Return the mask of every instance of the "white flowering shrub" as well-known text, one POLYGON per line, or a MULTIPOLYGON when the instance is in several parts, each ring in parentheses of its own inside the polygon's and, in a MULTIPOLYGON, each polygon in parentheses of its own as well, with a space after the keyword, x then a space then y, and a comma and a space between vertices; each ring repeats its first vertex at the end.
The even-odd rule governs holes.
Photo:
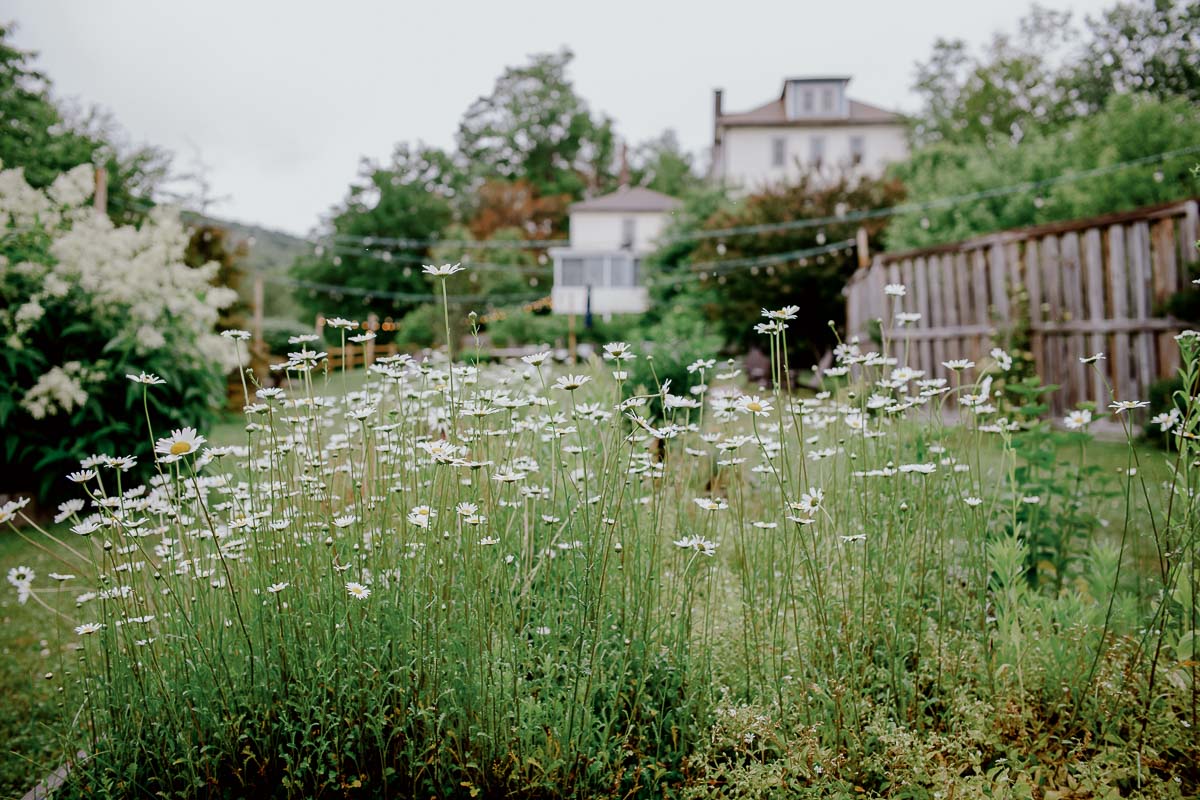
POLYGON ((214 263, 195 269, 182 262, 188 235, 174 210, 157 208, 140 227, 119 227, 87 205, 92 191, 92 168, 84 165, 64 174, 45 191, 28 186, 20 169, 0 170, 0 407, 0 458, 8 476, 26 475, 36 484, 4 488, 33 489, 44 499, 54 493, 64 468, 95 452, 147 453, 148 423, 158 430, 185 421, 209 425, 224 391, 224 374, 233 366, 228 345, 213 333, 220 309, 236 300, 233 290, 211 285, 218 266, 214 263), (151 396, 144 409, 142 393, 125 375, 152 370, 166 379, 165 392, 151 396))

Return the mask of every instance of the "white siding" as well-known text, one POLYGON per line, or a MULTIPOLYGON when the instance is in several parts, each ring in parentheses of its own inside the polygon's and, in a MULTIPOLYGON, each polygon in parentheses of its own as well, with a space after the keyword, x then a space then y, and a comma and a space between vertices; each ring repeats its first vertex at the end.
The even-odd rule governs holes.
POLYGON ((623 244, 623 219, 634 219, 634 233, 633 250, 637 252, 649 252, 655 249, 655 241, 669 220, 669 213, 655 212, 620 212, 614 211, 596 212, 581 211, 570 214, 570 248, 577 250, 594 250, 611 251, 621 249, 623 244))
POLYGON ((815 136, 824 138, 823 169, 831 174, 852 164, 851 138, 862 137, 864 158, 858 169, 867 174, 880 175, 888 163, 905 159, 908 152, 904 127, 897 125, 831 125, 816 127, 734 127, 724 129, 719 173, 730 185, 750 191, 767 185, 795 181, 801 173, 800 164, 809 164, 815 136), (785 157, 783 166, 773 166, 774 141, 783 137, 785 144, 785 157))

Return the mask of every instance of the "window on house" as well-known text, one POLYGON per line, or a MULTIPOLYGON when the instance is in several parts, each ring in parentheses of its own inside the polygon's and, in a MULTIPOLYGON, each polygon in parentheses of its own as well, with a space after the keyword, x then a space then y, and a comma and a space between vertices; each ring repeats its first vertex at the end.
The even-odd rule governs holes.
POLYGON ((560 283, 564 286, 580 286, 584 285, 584 259, 576 257, 571 257, 562 259, 560 274, 560 283))
POLYGON ((825 154, 825 138, 822 136, 813 136, 810 140, 810 161, 815 167, 820 167, 824 160, 825 154))
POLYGON ((812 113, 814 109, 814 103, 813 90, 809 89, 805 89, 803 93, 803 109, 805 113, 812 113))
POLYGON ((777 167, 781 167, 785 165, 786 153, 786 139, 783 137, 775 137, 772 141, 772 166, 777 167))
POLYGON ((621 220, 621 247, 627 249, 633 248, 635 238, 636 222, 635 218, 628 217, 621 220))
POLYGON ((630 258, 615 258, 610 262, 611 276, 610 287, 629 288, 637 285, 637 262, 630 258))
POLYGON ((833 112, 833 90, 830 88, 826 88, 822 90, 822 110, 826 112, 833 112))
POLYGON ((584 259, 585 271, 585 284, 591 286, 607 286, 605 278, 605 258, 601 256, 595 257, 588 257, 584 259))
POLYGON ((863 136, 852 136, 849 141, 850 147, 850 155, 852 165, 857 166, 861 164, 865 158, 865 144, 863 136))

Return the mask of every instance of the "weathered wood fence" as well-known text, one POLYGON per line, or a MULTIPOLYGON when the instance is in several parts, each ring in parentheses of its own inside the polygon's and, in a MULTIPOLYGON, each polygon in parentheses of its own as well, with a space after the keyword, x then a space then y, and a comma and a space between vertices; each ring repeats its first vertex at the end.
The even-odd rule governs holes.
POLYGON ((1088 399, 1106 406, 1108 395, 1103 378, 1078 359, 1102 351, 1108 356, 1100 364, 1117 399, 1147 399, 1149 384, 1172 373, 1179 361, 1174 335, 1188 326, 1163 311, 1165 300, 1190 282, 1188 265, 1197 260, 1198 203, 1191 200, 1099 217, 1000 232, 944 246, 876 256, 868 267, 858 271, 847 286, 847 330, 867 342, 871 320, 880 320, 898 355, 907 348, 909 365, 935 377, 949 377, 941 362, 962 357, 980 362, 993 346, 997 335, 1020 324, 1027 309, 1031 348, 1040 376, 1064 387, 1051 398, 1056 413, 1088 399), (893 313, 897 308, 922 315, 916 324, 895 327, 893 313), (885 295, 886 284, 904 284, 908 294, 899 300, 885 295))

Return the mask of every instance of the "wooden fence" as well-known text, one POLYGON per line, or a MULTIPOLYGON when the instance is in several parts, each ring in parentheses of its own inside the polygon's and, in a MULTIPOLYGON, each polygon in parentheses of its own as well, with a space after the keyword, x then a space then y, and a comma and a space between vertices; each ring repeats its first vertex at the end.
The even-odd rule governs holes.
POLYGON ((996 335, 1021 323, 1022 307, 1027 308, 1031 350, 1041 377, 1064 388, 1050 399, 1058 414, 1084 400, 1108 404, 1103 378, 1078 359, 1101 351, 1107 355, 1101 366, 1117 399, 1146 399, 1151 382, 1171 374, 1178 365, 1178 352, 1173 336, 1188 325, 1166 315, 1162 307, 1170 296, 1190 283, 1188 265, 1197 260, 1198 208, 1196 199, 1099 217, 1002 232, 934 248, 876 256, 868 268, 860 269, 847 286, 847 330, 867 342, 869 321, 881 319, 898 355, 907 348, 909 365, 934 377, 949 377, 941 362, 962 357, 980 362, 994 345, 996 335), (892 314, 896 307, 922 315, 914 325, 894 327, 892 314), (885 295, 886 284, 904 284, 908 293, 898 301, 885 295))

